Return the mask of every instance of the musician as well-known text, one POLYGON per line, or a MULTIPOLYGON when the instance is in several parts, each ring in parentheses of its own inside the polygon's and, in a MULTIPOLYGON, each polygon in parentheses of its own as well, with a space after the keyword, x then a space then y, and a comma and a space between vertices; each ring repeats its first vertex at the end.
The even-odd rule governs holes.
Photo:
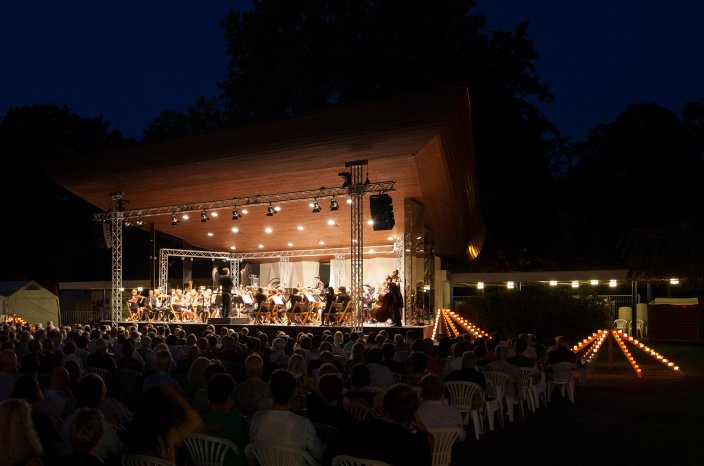
POLYGON ((321 281, 319 276, 316 276, 315 278, 316 282, 314 286, 313 285, 313 289, 318 290, 321 294, 324 293, 325 289, 325 286, 323 282, 321 281))
POLYGON ((342 309, 344 310, 347 306, 348 302, 350 301, 350 297, 346 290, 346 287, 340 285, 339 289, 339 293, 337 296, 337 303, 341 303, 343 304, 342 309))
POLYGON ((401 309, 403 306, 403 297, 400 290, 400 287, 397 282, 391 281, 388 285, 389 292, 386 294, 391 296, 391 302, 393 313, 393 319, 394 325, 398 326, 402 326, 401 309))
POLYGON ((230 274, 229 268, 222 268, 222 274, 218 273, 217 265, 215 266, 212 273, 214 282, 220 284, 222 291, 222 317, 229 317, 231 312, 231 297, 232 289, 234 286, 234 282, 230 274))
POLYGON ((333 287, 328 287, 327 292, 324 296, 325 301, 325 305, 323 313, 320 320, 321 320, 320 326, 324 326, 324 318, 327 317, 328 319, 327 325, 331 324, 330 323, 330 319, 332 310, 332 304, 336 302, 336 297, 335 292, 333 287))
POLYGON ((254 301, 255 299, 257 306, 257 310, 261 306, 262 302, 268 301, 268 295, 264 292, 263 288, 259 287, 257 290, 257 292, 254 296, 254 301))
POLYGON ((128 302, 130 313, 135 316, 137 320, 143 320, 143 312, 144 308, 143 303, 146 298, 138 294, 138 289, 131 289, 131 296, 128 302))

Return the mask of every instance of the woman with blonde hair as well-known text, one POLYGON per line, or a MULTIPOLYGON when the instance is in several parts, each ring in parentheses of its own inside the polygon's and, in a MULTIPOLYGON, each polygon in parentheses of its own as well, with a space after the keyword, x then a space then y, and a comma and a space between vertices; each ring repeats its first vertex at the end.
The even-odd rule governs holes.
POLYGON ((27 401, 18 399, 9 399, 0 403, 0 417, 3 421, 0 425, 0 449, 3 453, 0 457, 0 466, 42 466, 41 456, 44 452, 31 418, 31 407, 27 401))
POLYGON ((308 374, 304 357, 300 354, 295 353, 288 360, 287 370, 293 374, 299 388, 304 387, 309 391, 317 389, 308 374))

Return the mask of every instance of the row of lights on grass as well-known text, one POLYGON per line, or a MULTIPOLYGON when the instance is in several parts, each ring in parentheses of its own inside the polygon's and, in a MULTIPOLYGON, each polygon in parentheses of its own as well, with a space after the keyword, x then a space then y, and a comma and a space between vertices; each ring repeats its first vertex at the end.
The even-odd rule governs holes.
POLYGON ((630 336, 626 334, 623 334, 621 330, 618 330, 617 334, 621 335, 624 339, 655 359, 660 362, 676 371, 679 371, 679 367, 672 361, 648 346, 630 336))
POLYGON ((448 310, 448 314, 451 319, 455 321, 469 333, 470 333, 475 337, 486 337, 491 338, 491 336, 480 328, 458 314, 453 311, 448 310))
POLYGON ((621 338, 621 331, 612 330, 612 334, 616 342, 626 357, 626 358, 636 373, 638 377, 642 377, 642 371, 635 359, 630 352, 621 338))

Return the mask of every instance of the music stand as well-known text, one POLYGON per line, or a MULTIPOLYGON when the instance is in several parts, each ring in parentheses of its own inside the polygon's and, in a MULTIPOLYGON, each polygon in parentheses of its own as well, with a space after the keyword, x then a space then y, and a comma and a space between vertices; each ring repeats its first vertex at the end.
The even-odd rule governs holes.
POLYGON ((285 304, 281 296, 273 296, 272 301, 273 299, 274 303, 280 306, 284 306, 285 304))
MULTIPOLYGON (((236 305, 235 307, 237 310, 237 317, 240 317, 240 310, 244 303, 242 296, 238 295, 233 295, 231 298, 231 303, 236 305)), ((223 316, 226 317, 230 317, 228 316, 223 316)))

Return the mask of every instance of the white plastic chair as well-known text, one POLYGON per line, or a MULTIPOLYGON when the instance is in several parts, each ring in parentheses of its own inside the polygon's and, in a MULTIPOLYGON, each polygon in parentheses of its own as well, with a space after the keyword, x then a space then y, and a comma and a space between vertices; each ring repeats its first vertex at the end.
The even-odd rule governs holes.
POLYGON ((449 395, 449 401, 451 405, 456 407, 463 416, 464 425, 468 424, 469 418, 471 416, 474 424, 475 438, 478 440, 483 431, 482 421, 483 415, 482 411, 484 402, 482 387, 478 384, 466 381, 450 381, 444 383, 449 395))
POLYGON ((121 462, 122 466, 175 466, 174 464, 167 460, 161 458, 144 455, 133 454, 123 455, 121 462))
POLYGON ((95 374, 99 376, 103 379, 104 383, 111 375, 110 372, 106 369, 98 367, 87 367, 85 372, 95 374))
POLYGON ((299 466, 303 465, 318 466, 318 462, 306 451, 300 448, 276 443, 260 442, 254 442, 249 444, 245 448, 245 455, 249 458, 255 458, 258 462, 260 466, 299 466))
POLYGON ((225 458, 230 449, 238 455, 242 456, 243 452, 235 443, 230 440, 200 433, 194 433, 184 440, 185 447, 188 451, 194 465, 199 466, 220 466, 224 464, 225 458))
POLYGON ((351 402, 347 405, 347 409, 357 421, 364 421, 367 417, 371 416, 376 418, 378 415, 374 409, 370 407, 364 402, 351 402))
POLYGON ((334 438, 338 431, 336 427, 330 425, 319 423, 312 423, 315 429, 316 433, 322 444, 324 451, 329 442, 334 438))
POLYGON ((574 404, 574 382, 572 372, 575 368, 574 364, 570 362, 555 363, 549 366, 552 370, 552 380, 548 380, 548 401, 551 401, 552 396, 552 392, 555 386, 560 386, 562 396, 565 397, 565 391, 566 389, 569 400, 574 404))
MULTIPOLYGON (((644 335, 644 326, 645 322, 642 320, 638 319, 637 321, 636 319, 636 327, 635 338, 643 339, 644 335)), ((632 328, 632 320, 628 322, 628 325, 629 335, 632 328)))
POLYGON ((502 372, 494 371, 486 371, 483 373, 488 381, 492 381, 496 394, 496 398, 499 405, 500 412, 502 413, 500 420, 502 427, 504 424, 503 413, 507 413, 510 422, 514 422, 514 413, 513 409, 514 401, 514 397, 512 393, 509 393, 509 387, 512 383, 511 377, 502 372))
POLYGON ((332 460, 332 466, 390 466, 389 464, 378 460, 360 458, 347 455, 336 455, 332 460))
POLYGON ((628 329, 628 321, 625 319, 614 319, 614 324, 616 328, 616 330, 620 330, 625 333, 627 333, 628 329))
POLYGON ((535 369, 520 367, 521 379, 521 386, 519 392, 522 416, 525 420, 525 413, 523 403, 526 402, 530 411, 535 414, 536 410, 536 403, 534 393, 531 387, 533 377, 536 375, 535 369))
POLYGON ((449 466, 451 463, 451 459, 452 447, 456 441, 465 441, 465 430, 455 427, 451 427, 449 428, 429 428, 428 432, 433 435, 434 441, 432 455, 432 466, 449 466))
POLYGON ((490 431, 494 431, 495 419, 495 414, 499 412, 499 423, 503 426, 502 404, 499 403, 499 398, 497 395, 497 387, 490 379, 486 379, 486 391, 483 393, 484 409, 490 431))

